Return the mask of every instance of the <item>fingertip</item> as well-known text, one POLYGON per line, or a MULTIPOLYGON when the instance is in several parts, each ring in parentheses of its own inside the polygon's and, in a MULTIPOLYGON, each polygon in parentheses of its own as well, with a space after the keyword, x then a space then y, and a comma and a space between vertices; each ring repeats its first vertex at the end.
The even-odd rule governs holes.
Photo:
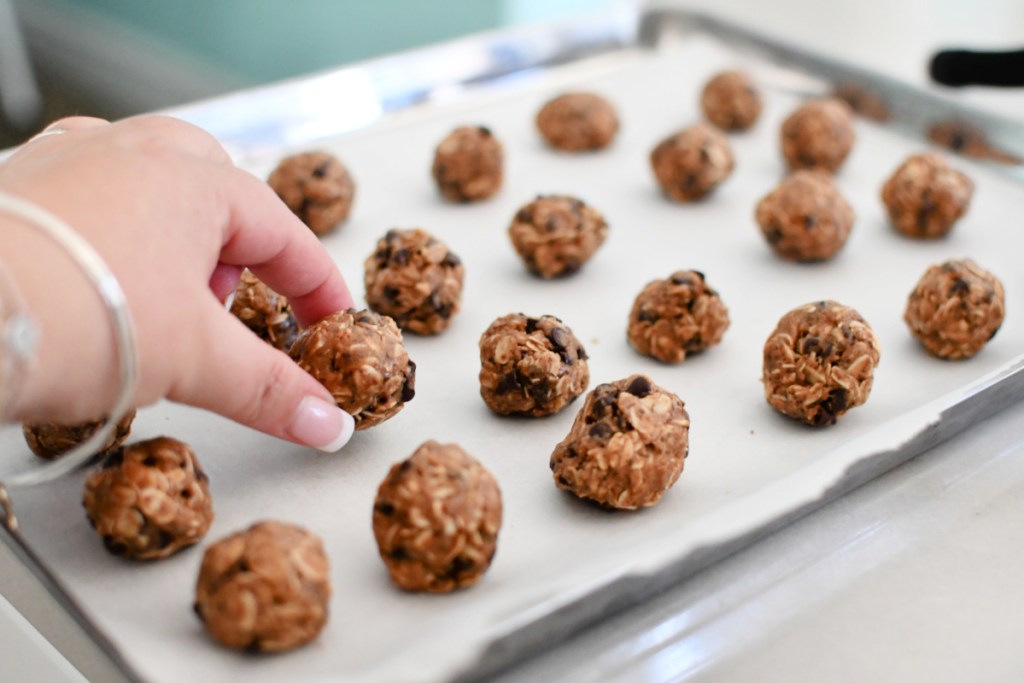
POLYGON ((307 396, 300 402, 284 432, 289 438, 297 443, 315 448, 322 451, 332 453, 336 452, 346 445, 351 438, 355 430, 354 418, 333 403, 316 396, 307 396))

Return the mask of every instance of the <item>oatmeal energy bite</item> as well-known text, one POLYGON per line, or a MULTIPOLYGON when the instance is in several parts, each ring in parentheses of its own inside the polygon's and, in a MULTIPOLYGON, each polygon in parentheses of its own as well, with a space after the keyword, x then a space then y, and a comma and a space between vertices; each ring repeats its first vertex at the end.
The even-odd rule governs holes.
POLYGON ((580 92, 561 95, 547 102, 536 115, 536 126, 550 147, 571 152, 588 151, 602 149, 610 144, 618 131, 619 123, 615 108, 604 98, 594 93, 580 92))
POLYGON ((569 275, 579 270, 592 256, 603 243, 608 233, 608 227, 602 213, 573 196, 541 196, 520 208, 513 220, 508 231, 512 243, 528 270, 542 278, 553 278, 569 275))
POLYGON ((834 98, 807 101, 785 119, 780 132, 782 153, 790 170, 805 169, 816 169, 832 173, 838 171, 850 153, 855 139, 854 121, 852 110, 844 101, 834 98))
POLYGON ((909 297, 905 311, 904 318, 911 332, 931 355, 950 360, 970 358, 979 352, 1001 327, 1005 314, 1004 290, 1001 281, 969 259, 959 259, 932 266, 926 271, 909 297))
POLYGON ((719 343, 729 324, 728 310, 714 289, 707 285, 702 272, 685 270, 676 272, 663 280, 656 280, 647 284, 635 299, 629 318, 627 337, 631 346, 642 355, 649 356, 666 363, 682 363, 688 354, 701 351, 719 343))
POLYGON ((777 255, 787 260, 802 262, 829 260, 844 246, 849 236, 855 217, 854 210, 838 190, 829 174, 814 170, 800 170, 792 173, 758 203, 756 210, 756 219, 768 244, 777 255))
POLYGON ((488 569, 494 556, 503 513, 501 491, 489 471, 456 444, 443 444, 430 440, 420 445, 409 458, 392 466, 379 488, 374 504, 372 524, 380 555, 394 583, 405 590, 443 593, 475 584, 488 569))
MULTIPOLYGON (((39 457, 50 460, 55 459, 88 440, 107 421, 103 419, 69 425, 54 423, 24 423, 23 428, 23 435, 31 451, 39 457)), ((136 411, 132 409, 120 419, 105 444, 97 451, 97 455, 105 455, 121 445, 129 436, 136 411)))
POLYGON ((317 235, 322 237, 334 231, 349 215, 355 195, 355 184, 345 165, 331 154, 321 151, 314 151, 286 157, 269 176, 268 183, 290 209, 317 235))
POLYGON ((655 505, 681 474, 689 447, 688 441, 690 421, 682 401, 674 394, 657 386, 646 375, 634 375, 624 379, 600 385, 589 393, 568 434, 555 448, 549 462, 557 487, 604 506, 619 509, 632 509, 655 505))
POLYGON ((160 437, 120 448, 109 455, 103 463, 102 469, 90 475, 85 482, 83 502, 89 522, 101 537, 106 548, 112 554, 138 560, 153 560, 163 558, 202 539, 208 531, 214 516, 207 478, 191 448, 183 442, 167 437, 160 437))
POLYGON ((815 426, 831 425, 849 409, 861 405, 867 400, 872 387, 874 370, 880 359, 880 346, 871 328, 855 310, 834 301, 821 301, 796 308, 784 315, 766 342, 764 349, 763 380, 766 399, 771 406, 783 414, 815 426))
POLYGON ((364 280, 367 303, 372 310, 391 317, 401 329, 424 335, 438 334, 449 326, 453 317, 459 310, 464 277, 464 268, 459 257, 442 242, 423 229, 400 230, 393 229, 377 242, 374 253, 365 260, 364 280))
POLYGON ((196 586, 194 609, 206 630, 216 640, 227 647, 252 652, 280 652, 296 648, 315 639, 326 623, 331 592, 329 562, 320 539, 314 534, 298 526, 276 521, 262 521, 246 530, 221 539, 208 548, 203 558, 196 586))
POLYGON ((650 162, 657 180, 667 196, 673 200, 681 202, 696 201, 706 196, 733 172, 734 160, 730 145, 725 135, 714 126, 700 123, 665 138, 651 151, 650 162))
POLYGON ((504 150, 502 145, 488 128, 481 126, 465 126, 454 129, 436 148, 432 169, 433 176, 443 197, 453 202, 472 202, 487 199, 499 190, 503 181, 504 150))
POLYGON ((922 154, 909 157, 893 174, 882 187, 881 196, 892 225, 901 233, 909 237, 920 238, 939 238, 948 234, 954 225, 966 212, 972 198, 974 187, 972 181, 966 176, 948 165, 943 157, 937 154, 922 154))
POLYGON ((415 364, 409 358, 403 344, 401 333, 391 318, 368 311, 350 310, 332 314, 302 331, 289 352, 292 359, 330 391, 339 407, 353 416, 356 430, 363 430, 378 425, 398 413, 415 395, 415 364))
POLYGON ((490 409, 501 415, 547 416, 559 412, 580 395, 590 383, 586 352, 570 328, 554 316, 528 317, 521 313, 512 313, 495 320, 483 334, 479 342, 481 366, 479 377, 481 396, 490 409))
POLYGON ((298 323, 286 298, 272 290, 247 269, 242 272, 240 281, 235 291, 230 311, 234 315, 256 335, 277 349, 287 352, 298 333, 298 323))
POLYGON ((760 93, 748 75, 740 71, 725 71, 714 76, 704 87, 701 97, 701 104, 705 117, 714 125, 724 130, 733 131, 742 131, 751 127, 758 119, 762 110, 762 102, 760 93))

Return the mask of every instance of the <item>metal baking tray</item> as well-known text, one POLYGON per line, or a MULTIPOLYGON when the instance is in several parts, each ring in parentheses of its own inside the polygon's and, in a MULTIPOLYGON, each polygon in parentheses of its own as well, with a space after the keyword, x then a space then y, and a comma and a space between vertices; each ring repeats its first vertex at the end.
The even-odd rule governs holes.
MULTIPOLYGON (((168 434, 192 443, 210 476, 217 517, 206 543, 157 564, 136 565, 108 556, 86 523, 80 507, 82 473, 40 488, 12 491, 22 535, 0 534, 7 547, 103 653, 115 674, 128 681, 440 681, 477 679, 552 644, 618 608, 643 600, 936 444, 1024 395, 1024 325, 1012 303, 1023 285, 1015 260, 1024 239, 1003 229, 1005 217, 1024 206, 1020 164, 1024 128, 883 77, 811 54, 681 9, 624 8, 568 24, 484 35, 213 100, 170 112, 215 132, 242 166, 264 177, 286 152, 325 148, 344 159, 359 183, 353 218, 324 242, 360 297, 362 262, 387 228, 423 226, 445 240, 467 265, 464 309, 439 338, 407 337, 408 350, 419 366, 418 395, 395 419, 356 438, 341 454, 325 455, 284 444, 200 411, 165 403, 140 411, 134 438, 168 434), (509 420, 491 415, 478 397, 476 340, 494 317, 518 310, 559 315, 573 328, 591 355, 592 385, 643 371, 684 398, 692 418, 691 455, 678 485, 653 509, 615 515, 575 500, 554 488, 546 462, 554 445, 567 432, 579 402, 560 415, 540 420, 509 420), (494 472, 504 491, 506 516, 495 563, 479 586, 447 596, 410 595, 392 588, 378 558, 369 525, 373 494, 389 466, 428 438, 458 442, 494 472), (332 620, 315 644, 286 656, 256 657, 228 652, 209 641, 191 612, 192 589, 205 544, 268 516, 300 523, 322 535, 333 564, 332 620), (859 213, 852 238, 834 262, 814 265, 783 264, 769 253, 753 222, 753 206, 783 175, 776 134, 782 118, 806 96, 830 93, 839 85, 884 102, 885 120, 858 120, 858 142, 837 183, 859 213), (871 399, 827 430, 811 430, 780 417, 766 406, 759 381, 761 346, 781 314, 798 304, 831 297, 857 308, 878 332, 884 350, 871 399), (708 201, 676 205, 660 196, 646 159, 657 140, 699 118, 698 92, 710 75, 727 66, 747 69, 765 87, 766 111, 753 131, 732 137, 738 170, 708 201), (922 353, 900 320, 906 295, 930 263, 968 255, 1003 278, 1011 304, 1006 324, 985 351, 967 363, 940 362, 922 353), (624 341, 629 304, 645 282, 681 267, 700 268, 730 308, 733 322, 721 345, 674 368, 637 356, 624 341), (887 226, 877 192, 903 157, 938 143, 971 155, 953 159, 978 185, 973 207, 947 240, 925 243, 903 240, 887 226), (526 275, 504 233, 517 208, 539 193, 573 193, 606 213, 610 240, 579 274, 549 283, 526 275), (506 185, 496 198, 474 206, 441 202, 428 175, 434 146, 453 126, 487 124, 507 147, 506 185), (541 145, 532 116, 547 98, 570 89, 595 89, 616 102, 624 125, 611 149, 582 157, 558 154, 541 145)), ((0 435, 10 469, 32 466, 17 432, 0 435)))

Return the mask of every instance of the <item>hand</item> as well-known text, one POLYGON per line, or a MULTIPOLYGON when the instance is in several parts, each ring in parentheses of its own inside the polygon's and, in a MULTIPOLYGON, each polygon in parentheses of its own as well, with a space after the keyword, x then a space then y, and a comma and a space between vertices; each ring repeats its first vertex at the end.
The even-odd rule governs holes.
MULTIPOLYGON (((140 406, 165 398, 208 409, 275 436, 327 450, 339 449, 352 433, 352 418, 336 408, 329 392, 282 353, 257 338, 225 309, 222 302, 235 287, 244 266, 289 300, 301 325, 354 304, 341 275, 319 242, 262 181, 237 168, 212 135, 171 117, 145 116, 112 123, 80 116, 59 121, 48 127, 67 131, 30 140, 0 166, 0 190, 33 201, 66 221, 97 249, 124 289, 135 325, 141 377, 134 403, 140 406)), ((16 218, 0 213, 0 262, 6 264, 42 331, 38 362, 15 405, 16 419, 73 422, 97 418, 113 405, 119 383, 112 335, 103 303, 60 248, 16 218)))

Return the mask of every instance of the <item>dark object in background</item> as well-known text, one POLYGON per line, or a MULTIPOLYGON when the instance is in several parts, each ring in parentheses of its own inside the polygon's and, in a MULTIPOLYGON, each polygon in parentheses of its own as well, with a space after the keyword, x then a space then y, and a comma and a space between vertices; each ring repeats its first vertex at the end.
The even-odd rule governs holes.
POLYGON ((936 82, 944 85, 958 87, 970 85, 1005 87, 1015 87, 1024 86, 1024 50, 992 52, 987 52, 957 49, 941 51, 935 54, 929 66, 930 77, 936 82))

